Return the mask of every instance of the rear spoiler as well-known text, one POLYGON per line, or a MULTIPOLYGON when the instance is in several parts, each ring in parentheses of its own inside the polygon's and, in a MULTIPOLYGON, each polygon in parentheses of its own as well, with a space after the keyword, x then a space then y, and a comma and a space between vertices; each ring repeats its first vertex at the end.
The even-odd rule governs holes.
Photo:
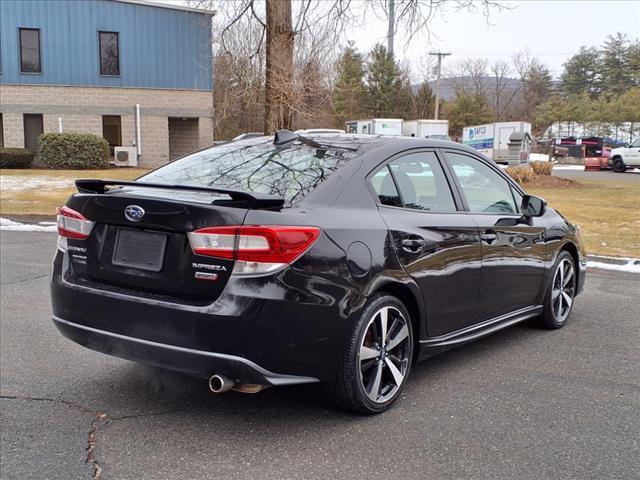
POLYGON ((92 193, 103 194, 109 191, 108 186, 129 186, 139 188, 149 188, 184 191, 204 192, 227 195, 231 198, 231 203, 227 200, 213 200, 217 204, 226 204, 230 206, 241 206, 258 209, 279 208, 284 205, 284 198, 265 194, 244 192, 242 191, 213 187, 205 187, 185 185, 166 184, 116 180, 84 179, 77 179, 75 182, 76 187, 80 193, 92 193))

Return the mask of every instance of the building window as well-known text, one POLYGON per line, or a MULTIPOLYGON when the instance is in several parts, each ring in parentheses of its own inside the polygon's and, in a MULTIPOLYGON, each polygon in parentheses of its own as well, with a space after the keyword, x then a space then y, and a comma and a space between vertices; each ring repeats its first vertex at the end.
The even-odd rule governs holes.
POLYGON ((111 155, 115 154, 114 153, 114 147, 118 146, 122 146, 121 123, 121 117, 119 116, 105 115, 107 116, 102 116, 103 138, 108 142, 110 150, 111 155))
POLYGON ((43 114, 23 114, 24 142, 25 147, 36 153, 38 150, 38 138, 43 132, 43 114))
POLYGON ((100 67, 100 74, 108 76, 116 76, 120 75, 119 64, 119 41, 117 32, 99 32, 100 67))
POLYGON ((20 65, 22 73, 41 73, 40 35, 40 29, 19 28, 20 54, 20 65))

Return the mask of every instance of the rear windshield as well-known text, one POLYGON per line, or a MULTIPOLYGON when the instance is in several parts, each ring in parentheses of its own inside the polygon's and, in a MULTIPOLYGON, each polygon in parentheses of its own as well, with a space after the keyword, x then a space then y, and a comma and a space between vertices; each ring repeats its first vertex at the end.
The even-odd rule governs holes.
POLYGON ((285 198, 285 205, 295 204, 347 161, 358 153, 344 150, 320 149, 297 144, 276 147, 269 141, 262 140, 258 144, 256 141, 236 142, 215 147, 194 153, 160 168, 138 179, 138 181, 222 188, 234 190, 272 195, 285 198))

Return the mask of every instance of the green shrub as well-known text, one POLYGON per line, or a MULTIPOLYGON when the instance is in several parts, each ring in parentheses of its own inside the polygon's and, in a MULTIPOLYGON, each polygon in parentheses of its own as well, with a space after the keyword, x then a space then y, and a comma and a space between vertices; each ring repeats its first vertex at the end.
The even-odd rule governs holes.
POLYGON ((550 162, 540 161, 531 161, 530 165, 534 172, 538 175, 552 175, 553 166, 554 164, 550 162))
POLYGON ((31 150, 24 148, 8 148, 0 147, 0 168, 28 168, 33 160, 33 153, 31 150))
POLYGON ((506 173, 510 175, 517 183, 521 185, 529 181, 533 180, 536 176, 536 174, 532 168, 528 166, 510 166, 505 169, 506 173))
POLYGON ((110 152, 108 143, 104 138, 91 134, 67 133, 47 133, 39 136, 38 140, 40 158, 45 165, 54 168, 82 169, 103 168, 108 168, 110 152))

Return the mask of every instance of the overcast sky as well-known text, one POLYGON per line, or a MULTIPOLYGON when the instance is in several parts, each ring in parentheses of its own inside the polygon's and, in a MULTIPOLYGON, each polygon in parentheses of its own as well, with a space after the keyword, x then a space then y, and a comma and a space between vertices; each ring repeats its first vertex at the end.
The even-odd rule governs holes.
MULTIPOLYGON (((487 18, 478 12, 456 11, 450 7, 434 18, 428 31, 416 36, 408 45, 402 31, 398 31, 395 42, 395 56, 411 64, 415 80, 422 80, 422 73, 430 70, 426 68, 427 52, 433 50, 451 52, 452 56, 446 58, 444 67, 467 57, 509 60, 513 53, 526 50, 546 64, 554 77, 562 73, 562 64, 582 46, 598 46, 603 43, 608 35, 619 31, 628 34, 631 39, 640 38, 640 0, 523 0, 500 2, 508 8, 500 10, 493 9, 487 18)), ((347 29, 344 37, 354 41, 359 49, 365 52, 378 42, 386 44, 387 24, 382 11, 377 18, 369 8, 367 17, 360 24, 347 29)), ((372 0, 352 0, 361 7, 372 0)), ((184 4, 186 0, 163 0, 171 3, 184 4)), ((220 0, 213 3, 220 4, 228 0, 220 0)))
MULTIPOLYGON (((468 57, 484 57, 493 60, 501 58, 509 59, 512 53, 527 49, 546 64, 554 76, 561 73, 563 63, 583 45, 590 46, 601 45, 609 34, 620 31, 628 34, 630 38, 637 39, 640 35, 640 1, 620 1, 608 0, 592 1, 531 0, 503 3, 510 8, 491 12, 488 20, 480 13, 448 10, 433 20, 430 34, 414 40, 407 46, 401 34, 396 37, 395 55, 415 65, 422 63, 427 50, 438 50, 453 53, 444 61, 451 62, 468 57)), ((386 42, 386 20, 368 17, 366 27, 361 27, 348 34, 362 51, 368 49, 377 42, 386 42)))

